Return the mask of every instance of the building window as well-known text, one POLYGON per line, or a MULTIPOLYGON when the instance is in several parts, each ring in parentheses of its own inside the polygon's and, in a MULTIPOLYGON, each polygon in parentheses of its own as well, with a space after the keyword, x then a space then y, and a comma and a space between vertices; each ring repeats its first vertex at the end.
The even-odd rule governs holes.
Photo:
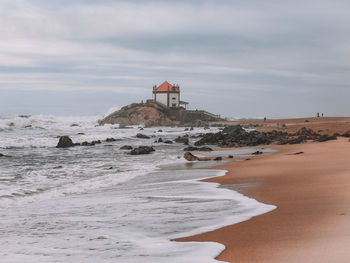
POLYGON ((172 103, 172 107, 176 107, 176 103, 172 103))
POLYGON ((176 100, 175 96, 174 98, 173 96, 172 100, 176 100))

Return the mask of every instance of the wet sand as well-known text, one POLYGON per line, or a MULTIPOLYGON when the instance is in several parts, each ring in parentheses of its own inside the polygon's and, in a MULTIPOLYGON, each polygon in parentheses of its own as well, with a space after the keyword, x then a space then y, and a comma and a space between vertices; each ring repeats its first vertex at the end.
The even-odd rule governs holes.
POLYGON ((228 170, 227 176, 206 180, 218 183, 238 191, 261 202, 276 205, 277 209, 263 215, 255 217, 247 221, 195 236, 180 239, 179 241, 212 241, 224 244, 227 248, 216 259, 229 262, 345 262, 350 262, 350 142, 345 138, 340 138, 336 141, 330 141, 322 143, 310 143, 298 145, 274 146, 279 152, 252 157, 250 161, 234 161, 214 168, 228 170), (302 154, 294 155, 298 152, 305 152, 302 154))

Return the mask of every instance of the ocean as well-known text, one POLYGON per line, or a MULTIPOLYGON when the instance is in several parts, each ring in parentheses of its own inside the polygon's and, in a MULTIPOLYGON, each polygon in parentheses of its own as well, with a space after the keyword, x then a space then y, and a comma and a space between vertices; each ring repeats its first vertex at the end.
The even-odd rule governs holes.
MULTIPOLYGON (((186 243, 170 241, 175 238, 201 233, 246 220, 254 216, 270 211, 275 208, 213 183, 200 182, 202 179, 224 175, 226 171, 193 168, 205 168, 218 163, 213 161, 202 163, 189 163, 182 158, 184 145, 177 143, 171 144, 155 143, 160 137, 164 140, 173 140, 178 136, 188 134, 192 136, 207 132, 218 132, 218 127, 207 130, 196 128, 192 131, 185 131, 183 127, 158 127, 141 129, 137 126, 127 129, 121 129, 116 125, 97 126, 98 116, 76 117, 64 117, 37 115, 33 116, 0 116, 0 153, 6 155, 0 158, 0 262, 83 262, 120 262, 124 263, 155 262, 220 262, 214 259, 224 248, 222 244, 210 242, 190 242, 186 243), (94 146, 82 146, 64 149, 56 147, 59 136, 68 135, 75 142, 99 140, 103 142, 94 146), (124 145, 139 146, 152 146, 156 149, 152 154, 133 156, 119 148, 124 145), (136 138, 137 133, 147 134, 151 139, 136 138), (117 140, 112 142, 104 141, 111 137, 117 140)), ((237 156, 248 155, 257 149, 252 148, 209 153, 195 153, 201 156, 216 155, 226 156, 230 154, 237 156)), ((197 139, 190 138, 191 144, 197 139)))

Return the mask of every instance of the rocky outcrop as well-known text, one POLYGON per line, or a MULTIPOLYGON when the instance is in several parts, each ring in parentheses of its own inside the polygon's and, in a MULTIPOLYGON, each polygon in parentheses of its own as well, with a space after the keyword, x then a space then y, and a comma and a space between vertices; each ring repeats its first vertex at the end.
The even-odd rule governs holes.
POLYGON ((113 113, 109 115, 103 119, 99 121, 99 125, 109 124, 132 125, 138 125, 143 124, 148 127, 155 126, 169 126, 178 124, 171 116, 167 110, 167 108, 160 105, 156 103, 134 103, 120 109, 120 110, 113 113))
POLYGON ((160 104, 152 102, 148 102, 146 103, 134 103, 124 107, 117 111, 109 115, 103 119, 99 121, 99 125, 110 124, 119 124, 120 126, 131 125, 138 125, 143 124, 147 127, 156 126, 165 126, 184 125, 188 124, 197 126, 201 126, 209 121, 220 121, 224 120, 214 115, 209 113, 205 111, 188 111, 181 107, 177 108, 168 108, 160 104))
POLYGON ((136 155, 149 154, 154 151, 155 151, 153 147, 147 146, 140 146, 134 149, 129 153, 132 155, 136 155))
POLYGON ((322 135, 310 129, 304 127, 294 133, 290 133, 279 131, 274 130, 269 132, 265 132, 253 131, 249 132, 244 129, 239 125, 235 125, 224 128, 221 132, 215 133, 209 133, 202 135, 202 138, 195 143, 196 146, 205 145, 205 144, 216 145, 223 147, 235 147, 252 146, 274 144, 284 145, 285 144, 296 144, 303 143, 309 140, 320 142, 337 139, 336 135, 328 136, 330 135, 322 135))
POLYGON ((69 138, 71 137, 65 136, 61 136, 59 139, 59 141, 56 147, 57 148, 64 148, 73 147, 75 146, 71 139, 69 138))

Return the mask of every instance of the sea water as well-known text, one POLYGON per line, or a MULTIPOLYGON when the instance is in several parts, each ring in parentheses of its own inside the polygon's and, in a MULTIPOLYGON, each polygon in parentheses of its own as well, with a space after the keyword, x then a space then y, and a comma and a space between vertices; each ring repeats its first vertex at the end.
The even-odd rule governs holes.
MULTIPOLYGON (((224 248, 222 244, 210 242, 193 242, 185 243, 171 241, 172 239, 209 231, 227 225, 239 222, 274 209, 274 207, 260 203, 237 192, 223 188, 219 188, 217 184, 201 182, 198 180, 224 175, 226 171, 216 170, 202 170, 189 169, 182 157, 184 145, 176 144, 154 143, 159 138, 166 140, 173 140, 178 136, 189 135, 191 144, 195 141, 198 133, 209 132, 197 127, 192 131, 186 131, 182 128, 161 127, 140 129, 136 126, 129 129, 121 129, 116 125, 97 126, 98 116, 86 117, 24 116, 1 116, 0 121, 0 152, 6 156, 0 158, 0 262, 131 262, 219 262, 214 259, 224 248), (69 135, 74 142, 101 140, 101 144, 63 149, 56 148, 58 136, 69 135), (133 156, 118 148, 124 145, 138 146, 143 145, 153 146, 156 151, 148 155, 133 156), (152 139, 140 139, 135 137, 138 132, 148 135, 152 139), (109 137, 116 138, 115 142, 104 142, 109 137)), ((257 149, 246 149, 232 152, 216 152, 214 156, 232 154, 237 155, 248 154, 257 149)), ((211 128, 210 132, 217 132, 219 129, 211 128)), ((200 153, 204 156, 212 153, 200 153)))

